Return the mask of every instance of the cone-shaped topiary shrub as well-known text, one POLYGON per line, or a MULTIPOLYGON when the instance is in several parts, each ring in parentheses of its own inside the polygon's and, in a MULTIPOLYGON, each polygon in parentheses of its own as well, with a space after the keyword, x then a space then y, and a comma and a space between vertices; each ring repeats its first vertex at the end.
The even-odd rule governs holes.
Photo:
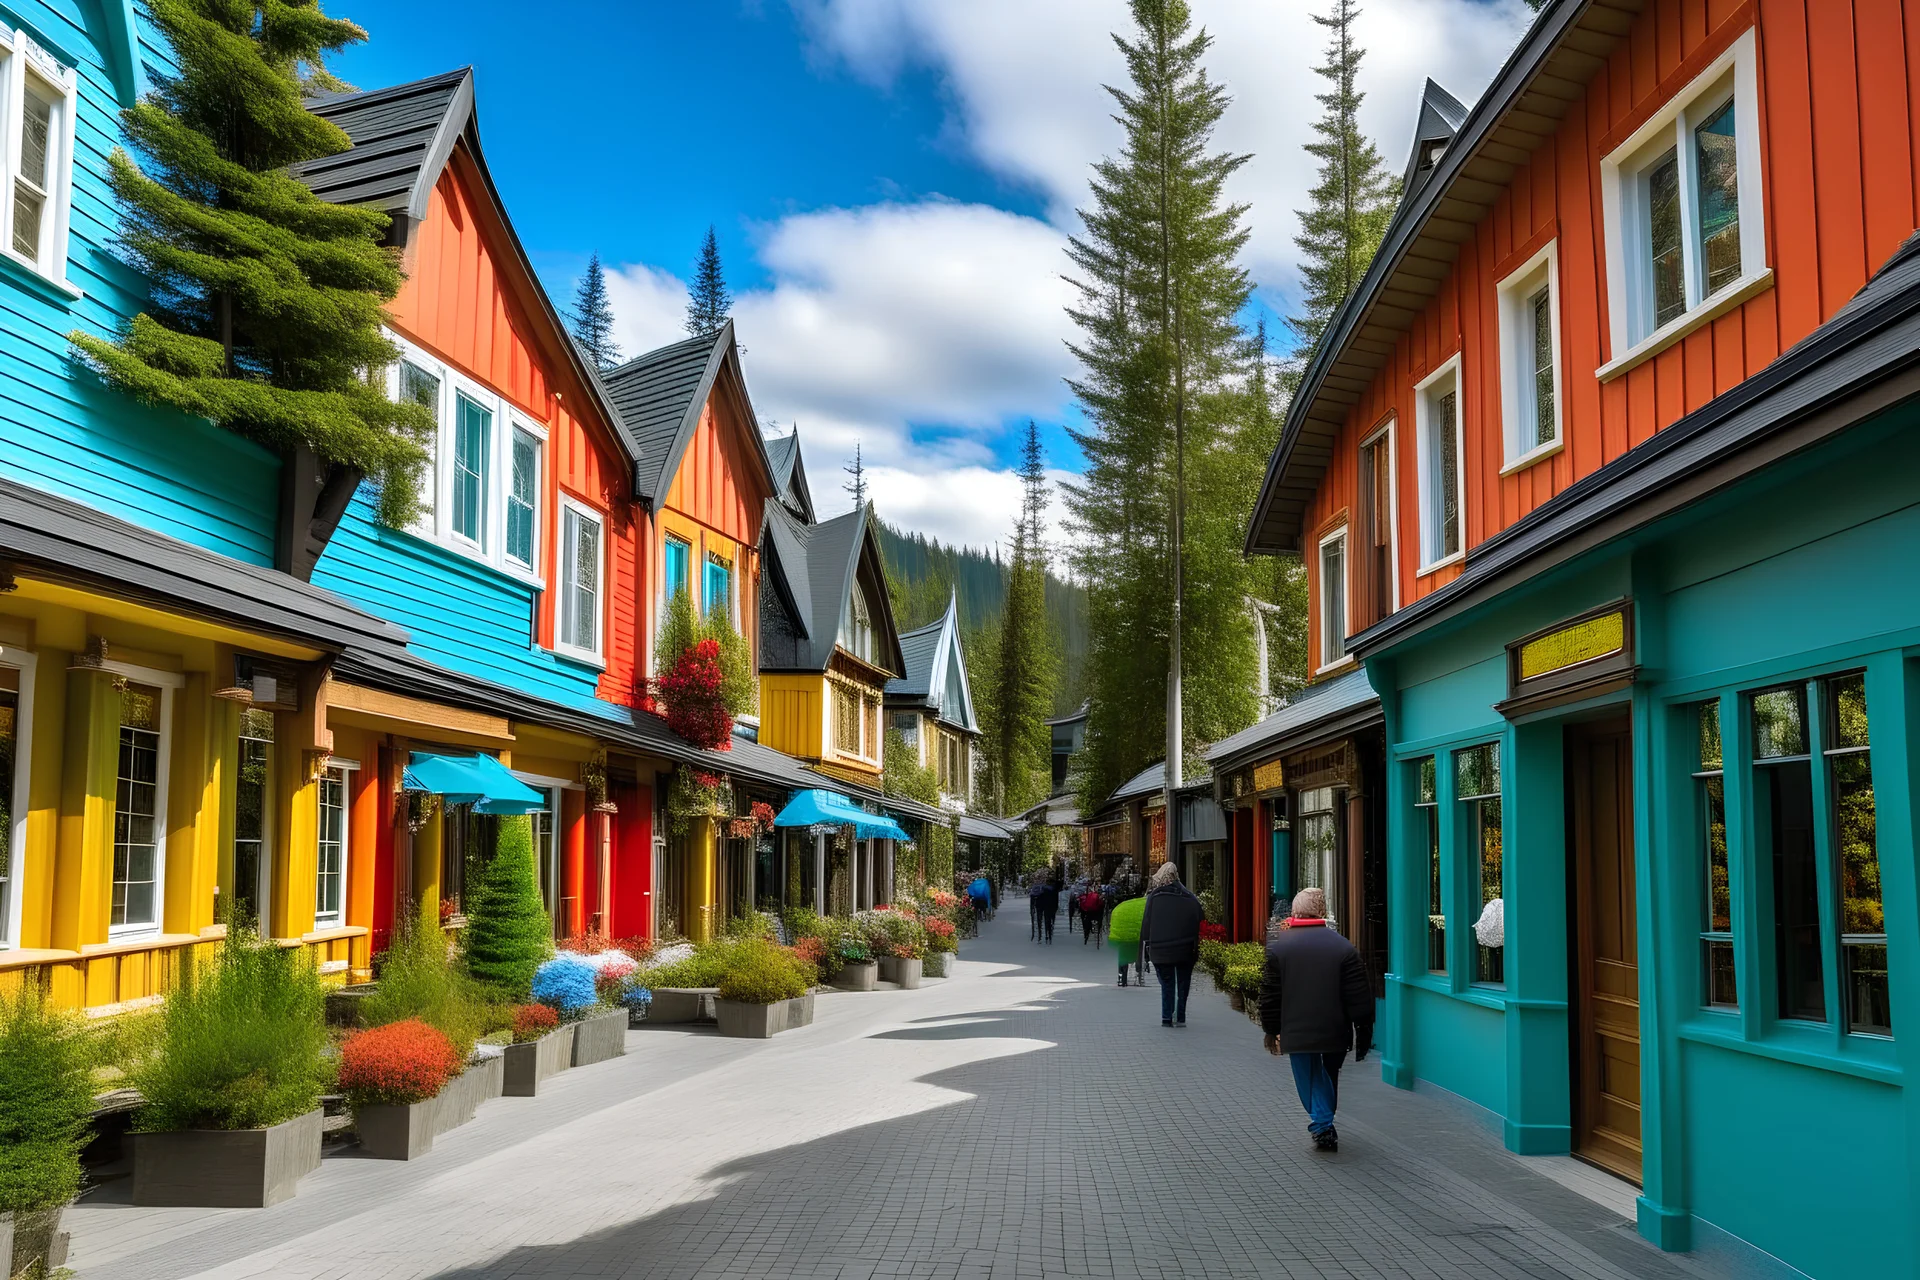
POLYGON ((536 970, 553 952, 551 937, 552 927, 541 900, 533 849, 531 822, 527 816, 501 817, 495 856, 482 875, 470 908, 463 940, 467 967, 472 976, 506 1000, 525 1002, 536 970))

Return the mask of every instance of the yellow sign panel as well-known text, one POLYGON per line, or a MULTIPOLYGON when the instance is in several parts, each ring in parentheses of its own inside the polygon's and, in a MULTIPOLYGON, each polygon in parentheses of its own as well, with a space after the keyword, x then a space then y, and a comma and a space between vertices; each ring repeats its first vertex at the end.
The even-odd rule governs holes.
POLYGON ((1519 649, 1519 679, 1524 681, 1620 652, 1625 645, 1625 616, 1621 610, 1587 619, 1529 642, 1519 649))
POLYGON ((1255 766, 1252 771, 1254 790, 1265 791, 1277 789, 1284 785, 1284 771, 1280 760, 1273 760, 1255 766))

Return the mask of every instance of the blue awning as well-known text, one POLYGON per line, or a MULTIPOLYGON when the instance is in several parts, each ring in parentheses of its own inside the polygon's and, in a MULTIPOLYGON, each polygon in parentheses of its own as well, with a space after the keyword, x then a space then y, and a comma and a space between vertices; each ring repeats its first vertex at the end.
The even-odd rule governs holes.
POLYGON ((798 791, 774 821, 777 827, 804 827, 818 825, 853 826, 859 838, 881 838, 905 841, 911 839, 903 828, 891 817, 871 813, 857 806, 847 797, 821 788, 798 791))
POLYGON ((547 798, 518 780, 494 757, 480 753, 467 757, 414 751, 403 774, 403 789, 440 794, 448 804, 473 804, 476 813, 495 815, 522 814, 546 808, 547 798))

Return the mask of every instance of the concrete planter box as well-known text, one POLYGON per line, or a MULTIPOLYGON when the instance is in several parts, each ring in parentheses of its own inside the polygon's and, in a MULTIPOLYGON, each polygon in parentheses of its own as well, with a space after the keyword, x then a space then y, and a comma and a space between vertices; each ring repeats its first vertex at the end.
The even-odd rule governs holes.
POLYGON ((813 1020, 814 998, 812 991, 800 997, 768 1004, 760 1004, 722 1000, 717 1001, 719 1031, 722 1035, 743 1038, 768 1038, 780 1032, 810 1025, 813 1020))
POLYGON ((404 1160, 417 1158, 431 1151, 436 1137, 473 1119, 481 1102, 500 1095, 504 1081, 504 1057, 492 1057, 476 1061, 433 1098, 406 1105, 378 1104, 357 1109, 353 1118, 363 1151, 374 1158, 404 1160))
POLYGON ((623 1008, 592 1015, 576 1024, 572 1048, 571 1065, 576 1068, 591 1065, 625 1054, 628 1017, 623 1008))
POLYGON ((787 1002, 789 1009, 789 1029, 811 1025, 814 1019, 815 1001, 815 993, 811 989, 804 995, 787 1002))
POLYGON ((24 1276, 37 1264, 44 1264, 45 1273, 50 1273, 65 1265, 68 1237, 58 1229, 66 1205, 59 1205, 47 1210, 0 1214, 0 1262, 10 1262, 7 1276, 24 1276))
POLYGON ((859 991, 873 991, 877 989, 878 973, 878 964, 875 960, 845 964, 834 977, 832 985, 840 990, 859 991))
POLYGON ((714 1006, 717 999, 717 988, 661 988, 653 990, 653 999, 647 1019, 648 1023, 692 1023, 716 1020, 717 1014, 714 1006))
POLYGON ((923 973, 923 960, 919 958, 888 958, 879 959, 879 978, 894 983, 903 989, 919 989, 923 973))
POLYGON ((946 978, 952 976, 952 965, 955 957, 953 952, 940 952, 927 955, 923 962, 923 972, 925 977, 946 978))
POLYGON ((320 1162, 323 1112, 317 1109, 272 1127, 229 1131, 197 1130, 134 1134, 133 1202, 139 1206, 237 1208, 270 1206, 294 1196, 299 1179, 317 1168, 320 1162))
POLYGON ((503 1096, 520 1097, 536 1097, 540 1082, 572 1065, 576 1026, 568 1023, 535 1041, 505 1046, 503 1056, 503 1096))

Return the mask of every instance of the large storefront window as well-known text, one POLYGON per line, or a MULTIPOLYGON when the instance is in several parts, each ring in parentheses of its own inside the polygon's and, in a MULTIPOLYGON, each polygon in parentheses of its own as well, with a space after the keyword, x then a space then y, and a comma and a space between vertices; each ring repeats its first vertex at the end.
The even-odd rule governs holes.
POLYGON ((1495 742, 1455 752, 1457 798, 1463 809, 1466 846, 1476 860, 1479 893, 1477 918, 1474 923, 1476 964, 1474 982, 1492 985, 1504 985, 1503 837, 1499 747, 1495 742), (1498 941, 1483 941, 1490 936, 1498 941))
POLYGON ((1700 816, 1701 863, 1704 882, 1704 908, 1701 935, 1707 1005, 1737 1010, 1738 1002, 1733 940, 1721 729, 1719 702, 1711 701, 1697 706, 1697 770, 1694 775, 1700 816))
POLYGON ((1441 975, 1447 974, 1446 921, 1444 912, 1439 810, 1437 800, 1437 767, 1435 758, 1430 756, 1416 762, 1418 773, 1417 827, 1426 856, 1428 889, 1427 942, 1427 968, 1430 973, 1441 975))

